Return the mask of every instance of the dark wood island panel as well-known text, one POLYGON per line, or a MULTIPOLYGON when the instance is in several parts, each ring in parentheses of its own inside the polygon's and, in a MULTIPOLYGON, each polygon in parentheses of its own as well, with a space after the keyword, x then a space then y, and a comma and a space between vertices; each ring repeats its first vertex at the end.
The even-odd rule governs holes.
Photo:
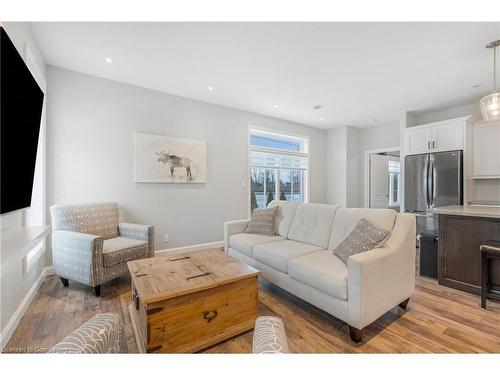
MULTIPOLYGON (((496 240, 500 241, 500 218, 493 218, 439 214, 438 267, 438 280, 439 284, 475 294, 480 294, 480 244, 487 240, 496 240)), ((500 290, 500 262, 492 262, 492 281, 495 290, 500 290)))

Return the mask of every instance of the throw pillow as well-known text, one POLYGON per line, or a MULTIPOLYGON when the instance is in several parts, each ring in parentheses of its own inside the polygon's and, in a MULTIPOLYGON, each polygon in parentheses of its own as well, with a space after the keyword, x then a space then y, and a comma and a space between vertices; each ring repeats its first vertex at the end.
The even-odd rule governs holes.
POLYGON ((265 208, 256 208, 253 212, 249 223, 246 229, 246 233, 254 233, 268 235, 275 235, 276 216, 279 208, 277 205, 273 207, 265 208))
POLYGON ((380 246, 388 237, 391 232, 374 226, 366 220, 362 218, 359 221, 356 226, 352 231, 332 252, 346 264, 348 263, 348 258, 353 255, 368 251, 380 246))

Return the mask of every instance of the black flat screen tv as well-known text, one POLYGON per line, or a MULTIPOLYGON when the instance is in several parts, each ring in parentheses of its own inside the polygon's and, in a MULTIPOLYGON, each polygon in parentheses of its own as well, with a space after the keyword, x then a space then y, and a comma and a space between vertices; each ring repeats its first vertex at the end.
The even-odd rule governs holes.
POLYGON ((1 147, 0 154, 1 173, 0 190, 1 197, 0 210, 2 214, 31 206, 31 200, 40 127, 44 94, 4 29, 0 27, 1 34, 0 45, 0 136, 1 147))

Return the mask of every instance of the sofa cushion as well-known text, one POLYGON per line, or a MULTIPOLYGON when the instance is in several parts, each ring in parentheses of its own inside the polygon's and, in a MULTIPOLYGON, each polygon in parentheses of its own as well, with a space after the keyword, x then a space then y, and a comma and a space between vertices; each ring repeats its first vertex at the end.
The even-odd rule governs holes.
POLYGON ((295 216, 290 228, 288 236, 289 239, 322 247, 326 249, 328 246, 333 221, 337 207, 333 205, 317 204, 304 204, 298 206, 295 216))
POLYGON ((376 227, 384 230, 391 231, 393 227, 397 213, 391 209, 354 208, 338 208, 336 212, 332 228, 330 242, 328 246, 328 249, 333 251, 353 230, 361 219, 363 218, 376 227))
POLYGON ((281 236, 287 238, 291 224, 295 216, 298 205, 299 204, 286 201, 276 200, 271 201, 268 206, 269 207, 279 206, 279 209, 276 220, 276 234, 281 236))
POLYGON ((252 233, 268 235, 275 235, 276 218, 279 207, 275 207, 263 208, 258 208, 254 209, 249 222, 245 231, 247 233, 252 233))
POLYGON ((284 240, 282 241, 277 241, 256 245, 253 249, 253 258, 264 264, 282 272, 288 273, 288 263, 293 258, 315 252, 324 250, 322 248, 312 245, 290 240, 284 240))
POLYGON ((259 234, 241 233, 237 233, 239 234, 232 235, 229 240, 229 246, 234 249, 250 257, 254 256, 253 255, 253 247, 258 244, 270 242, 275 241, 285 240, 285 238, 278 236, 271 236, 259 234))
POLYGON ((336 256, 330 250, 325 250, 292 259, 289 264, 289 273, 290 277, 334 297, 347 301, 347 281, 348 273, 347 266, 336 256))
POLYGON ((106 267, 144 257, 148 256, 149 247, 149 243, 146 241, 132 239, 125 237, 118 237, 110 239, 104 240, 103 245, 103 265, 106 267))
POLYGON ((351 233, 332 251, 338 257, 346 264, 348 264, 348 260, 350 256, 371 250, 380 246, 387 239, 391 232, 387 230, 381 229, 374 226, 365 219, 360 219, 358 223, 351 233))

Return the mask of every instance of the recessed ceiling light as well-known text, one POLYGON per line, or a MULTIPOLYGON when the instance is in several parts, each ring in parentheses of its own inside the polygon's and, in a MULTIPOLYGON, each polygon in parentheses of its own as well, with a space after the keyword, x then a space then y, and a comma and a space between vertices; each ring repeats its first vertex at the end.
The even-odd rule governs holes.
POLYGON ((112 63, 114 61, 109 57, 108 57, 104 60, 108 63, 112 63))
POLYGON ((279 105, 278 104, 274 104, 273 107, 275 108, 279 108, 279 105))
POLYGON ((322 117, 320 117, 319 120, 322 121, 325 119, 322 117))
POLYGON ((208 86, 208 90, 213 91, 214 89, 214 87, 212 86, 208 86))

